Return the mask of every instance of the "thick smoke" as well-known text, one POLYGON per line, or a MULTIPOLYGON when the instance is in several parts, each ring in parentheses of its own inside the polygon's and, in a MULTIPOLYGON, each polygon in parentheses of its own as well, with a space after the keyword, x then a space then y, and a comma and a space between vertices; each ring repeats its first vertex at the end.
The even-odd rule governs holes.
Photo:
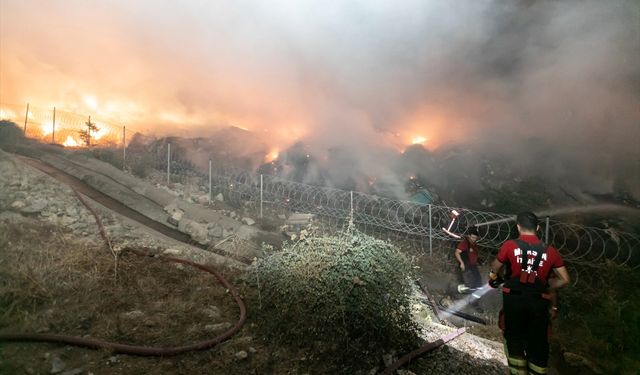
POLYGON ((65 2, 65 6, 45 1, 4 0, 0 5, 1 101, 55 103, 81 112, 84 94, 98 96, 99 108, 151 133, 204 137, 230 124, 251 130, 267 148, 277 147, 285 158, 286 150, 299 141, 313 158, 308 180, 322 176, 329 183, 339 185, 356 175, 387 184, 400 197, 404 192, 403 181, 410 175, 421 174, 436 188, 471 192, 479 190, 481 177, 487 173, 517 179, 538 175, 573 195, 628 191, 640 201, 640 62, 640 4, 636 1, 357 1, 345 2, 277 1, 192 2, 150 1, 65 2), (400 154, 417 134, 426 138, 424 151, 412 149, 400 154))

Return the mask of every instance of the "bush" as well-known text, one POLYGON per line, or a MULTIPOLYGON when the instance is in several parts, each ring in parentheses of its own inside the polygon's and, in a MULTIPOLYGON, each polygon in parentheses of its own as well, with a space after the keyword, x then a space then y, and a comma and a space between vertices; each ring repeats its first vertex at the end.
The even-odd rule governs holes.
POLYGON ((15 146, 18 141, 24 139, 22 132, 15 123, 8 121, 2 120, 0 123, 0 147, 6 150, 11 152, 15 151, 15 146))
POLYGON ((586 283, 561 290, 561 313, 558 334, 561 343, 573 352, 580 352, 593 359, 609 373, 622 374, 637 374, 640 369, 640 342, 638 338, 640 334, 640 277, 637 272, 626 266, 617 265, 608 261, 605 267, 597 272, 583 271, 583 273, 590 272, 591 279, 586 283))
POLYGON ((153 167, 153 160, 151 156, 147 154, 137 155, 134 157, 128 158, 127 164, 133 174, 138 177, 143 179, 147 177, 153 167))
POLYGON ((395 349, 405 349, 416 343, 417 324, 411 319, 411 262, 390 244, 358 232, 347 231, 334 236, 311 236, 294 243, 285 244, 282 250, 255 262, 250 273, 253 281, 257 281, 260 293, 260 300, 263 329, 268 336, 305 347, 316 345, 321 342, 324 349, 342 363, 366 360, 366 353, 372 358, 395 349))
POLYGON ((122 149, 113 148, 95 147, 88 148, 80 148, 73 151, 75 155, 81 155, 90 158, 94 158, 101 161, 109 164, 118 169, 121 169, 123 164, 122 153, 122 149))

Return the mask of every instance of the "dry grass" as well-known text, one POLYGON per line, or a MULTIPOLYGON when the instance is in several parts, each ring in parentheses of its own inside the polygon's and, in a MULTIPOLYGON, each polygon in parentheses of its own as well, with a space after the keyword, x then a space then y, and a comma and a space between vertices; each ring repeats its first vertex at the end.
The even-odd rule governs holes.
MULTIPOLYGON (((4 280, 0 288, 4 312, 0 318, 0 327, 21 331, 49 331, 77 335, 81 335, 148 345, 172 345, 204 339, 211 335, 202 331, 203 325, 212 323, 206 314, 206 308, 225 298, 225 290, 208 274, 186 267, 125 253, 121 257, 118 282, 113 282, 114 263, 108 250, 100 244, 78 243, 71 234, 62 232, 53 227, 9 226, 0 229, 1 243, 6 250, 0 256, 0 264, 4 280)), ((238 314, 231 309, 221 318, 232 323, 238 314)), ((229 297, 228 305, 235 305, 229 297)))
MULTIPOLYGON (((145 346, 175 346, 212 338, 221 332, 207 332, 205 326, 225 322, 232 324, 238 319, 238 308, 228 292, 209 274, 184 266, 163 262, 158 259, 122 253, 118 266, 118 280, 114 281, 114 261, 109 249, 97 238, 90 240, 78 238, 72 233, 25 218, 25 223, 15 224, 0 222, 0 332, 46 333, 65 334, 145 346)), ((43 374, 51 372, 52 358, 59 357, 66 363, 65 370, 78 369, 95 374, 207 374, 215 375, 240 374, 336 374, 341 372, 327 364, 323 363, 312 353, 266 341, 256 334, 256 327, 262 324, 254 314, 257 304, 252 288, 244 288, 249 317, 240 332, 228 341, 208 350, 188 353, 173 357, 140 357, 124 355, 114 356, 110 352, 42 343, 22 343, 0 342, 0 374, 43 374), (247 359, 239 359, 235 356, 241 349, 249 353, 247 359)), ((233 283, 242 276, 225 270, 223 275, 233 283)))
MULTIPOLYGON (((58 228, 35 223, 8 224, 3 222, 0 228, 0 332, 53 333, 89 337, 137 345, 156 346, 182 345, 210 338, 220 333, 204 330, 206 325, 227 322, 232 324, 238 319, 238 308, 229 294, 212 275, 185 266, 163 262, 156 258, 144 257, 123 253, 119 262, 118 281, 114 282, 114 262, 109 250, 97 240, 93 242, 83 241, 58 228), (211 318, 214 310, 219 311, 219 317, 211 318)), ((33 366, 32 360, 36 353, 43 354, 59 346, 33 343, 0 343, 0 358, 6 358, 9 362, 0 361, 0 373, 12 373, 22 366, 33 366)), ((211 352, 184 356, 200 361, 211 356, 231 349, 234 345, 228 343, 211 352)), ((166 361, 127 357, 139 367, 156 368, 166 361)), ((108 354, 74 347, 73 352, 84 353, 82 357, 101 358, 108 354)))
MULTIPOLYGON (((159 346, 181 345, 214 337, 218 332, 206 332, 204 326, 224 322, 234 323, 238 316, 238 308, 230 296, 211 275, 187 267, 163 262, 157 259, 124 253, 120 257, 117 282, 114 281, 114 264, 112 254, 99 239, 81 239, 64 230, 26 219, 25 223, 15 224, 0 223, 0 332, 40 332, 76 335, 138 345, 159 346), (212 305, 220 310, 220 319, 211 319, 212 305)), ((120 356, 113 362, 111 353, 44 343, 0 343, 0 374, 50 373, 52 357, 59 356, 67 365, 66 369, 81 368, 96 375, 120 373, 125 374, 306 374, 344 374, 334 363, 322 359, 313 349, 301 350, 266 340, 256 333, 265 322, 257 320, 258 299, 254 290, 245 285, 244 291, 248 310, 247 322, 241 331, 230 340, 209 350, 165 358, 120 356), (239 360, 234 356, 241 349, 250 353, 247 359, 239 360)), ((224 270, 225 278, 238 281, 240 275, 230 275, 224 270)))

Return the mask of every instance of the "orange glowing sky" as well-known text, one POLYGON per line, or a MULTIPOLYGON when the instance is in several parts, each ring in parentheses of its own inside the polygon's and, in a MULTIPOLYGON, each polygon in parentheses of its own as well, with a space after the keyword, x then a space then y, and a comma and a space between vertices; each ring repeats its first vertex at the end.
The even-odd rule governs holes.
POLYGON ((320 2, 287 0, 227 2, 215 1, 99 1, 1 0, 0 5, 0 103, 59 109, 106 119, 149 134, 205 135, 216 129, 231 125, 250 130, 261 136, 270 150, 283 150, 297 140, 306 140, 322 149, 338 146, 402 150, 415 142, 431 149, 448 143, 468 141, 495 134, 547 136, 551 139, 571 137, 581 125, 588 131, 600 127, 594 121, 612 112, 621 126, 636 123, 638 115, 624 78, 638 73, 633 54, 634 19, 633 2, 615 7, 594 0, 568 5, 478 2, 364 0, 349 2, 320 2))
POLYGON ((430 122, 431 113, 423 113, 433 103, 423 103, 419 96, 401 86, 413 79, 411 71, 401 72, 402 67, 388 69, 383 60, 405 58, 400 50, 388 55, 365 32, 378 33, 387 28, 409 49, 422 26, 424 18, 411 16, 411 11, 385 2, 320 7, 309 3, 293 6, 294 2, 276 2, 274 9, 259 1, 235 6, 193 1, 180 6, 165 1, 115 2, 66 1, 63 7, 57 2, 4 0, 0 4, 1 29, 0 102, 48 108, 101 117, 148 133, 199 134, 218 127, 232 125, 260 133, 275 147, 284 147, 296 140, 312 136, 325 146, 348 127, 352 136, 374 145, 388 143, 386 133, 400 134, 391 147, 400 148, 411 143, 415 137, 426 137, 425 146, 443 136, 442 127, 455 133, 457 118, 449 112, 449 121, 436 113, 437 121, 430 122), (347 22, 350 12, 370 14, 373 19, 360 30, 347 22), (406 33, 393 27, 396 17, 405 18, 410 30, 406 33))

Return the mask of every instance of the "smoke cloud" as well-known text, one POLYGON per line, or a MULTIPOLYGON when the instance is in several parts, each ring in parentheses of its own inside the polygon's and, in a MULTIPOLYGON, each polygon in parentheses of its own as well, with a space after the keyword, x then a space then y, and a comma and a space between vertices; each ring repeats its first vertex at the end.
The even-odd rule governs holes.
POLYGON ((402 179, 417 172, 442 189, 479 190, 479 178, 488 169, 512 178, 540 175, 572 192, 607 193, 622 189, 640 201, 640 6, 637 1, 482 1, 366 0, 342 2, 292 1, 167 1, 70 1, 3 0, 0 5, 0 101, 58 107, 82 113, 93 111, 148 133, 203 137, 230 125, 248 129, 267 146, 283 152, 300 140, 331 177, 340 181, 359 173, 389 184, 401 196, 402 179), (416 137, 423 137, 425 150, 410 150, 401 155, 416 137))

